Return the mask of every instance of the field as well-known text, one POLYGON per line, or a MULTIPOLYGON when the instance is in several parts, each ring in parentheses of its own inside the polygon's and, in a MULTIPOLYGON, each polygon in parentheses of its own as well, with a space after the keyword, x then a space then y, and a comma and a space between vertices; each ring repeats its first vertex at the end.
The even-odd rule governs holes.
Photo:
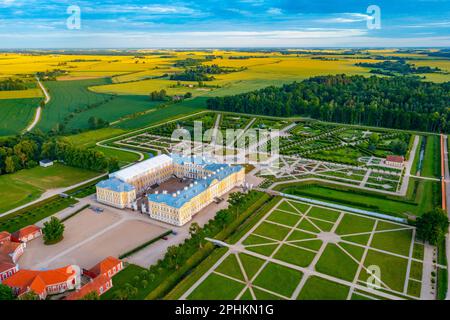
POLYGON ((421 294, 422 268, 423 260, 413 249, 423 252, 423 246, 414 240, 415 232, 413 227, 375 218, 359 216, 348 212, 340 212, 291 200, 283 199, 255 225, 235 244, 230 244, 229 249, 197 282, 182 295, 181 299, 218 300, 235 299, 247 300, 298 299, 303 300, 398 299, 418 299, 421 294), (379 287, 370 287, 373 266, 379 267, 380 273, 375 276, 379 287))
MULTIPOLYGON (((46 105, 42 118, 37 128, 46 131, 54 129, 57 124, 62 124, 71 117, 75 118, 75 112, 78 110, 80 111, 86 109, 88 105, 101 104, 107 101, 111 96, 93 93, 87 90, 88 86, 97 84, 108 83, 108 81, 104 79, 99 79, 95 80, 65 81, 55 81, 43 82, 48 91, 50 96, 52 97, 48 105, 46 105)), ((80 117, 78 113, 76 117, 80 117)))
POLYGON ((40 99, 0 99, 0 135, 14 135, 19 133, 23 131, 32 121, 35 115, 36 110, 39 105, 40 99))
POLYGON ((67 187, 99 175, 98 173, 76 168, 56 164, 48 168, 36 167, 32 169, 25 169, 13 174, 5 175, 0 175, 0 198, 5 200, 0 202, 0 213, 35 200, 44 192, 51 189, 67 187))
POLYGON ((334 186, 327 184, 291 184, 281 185, 275 189, 281 190, 285 193, 317 199, 329 202, 341 204, 371 211, 384 213, 395 216, 404 217, 411 215, 419 216, 433 209, 436 204, 440 202, 439 193, 434 188, 439 189, 439 183, 431 181, 427 181, 411 179, 410 184, 410 188, 406 197, 383 195, 344 187, 334 186), (348 197, 349 193, 351 193, 352 197, 348 197))

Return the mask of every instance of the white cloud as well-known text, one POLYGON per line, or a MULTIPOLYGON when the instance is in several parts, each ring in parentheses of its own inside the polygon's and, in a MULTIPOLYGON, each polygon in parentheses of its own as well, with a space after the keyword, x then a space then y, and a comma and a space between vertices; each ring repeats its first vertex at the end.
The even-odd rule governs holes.
POLYGON ((283 14, 283 11, 279 8, 271 8, 267 10, 267 13, 271 15, 279 15, 283 14))
POLYGON ((327 23, 352 23, 365 21, 374 19, 370 15, 358 13, 345 13, 338 17, 336 17, 317 20, 318 22, 327 23))

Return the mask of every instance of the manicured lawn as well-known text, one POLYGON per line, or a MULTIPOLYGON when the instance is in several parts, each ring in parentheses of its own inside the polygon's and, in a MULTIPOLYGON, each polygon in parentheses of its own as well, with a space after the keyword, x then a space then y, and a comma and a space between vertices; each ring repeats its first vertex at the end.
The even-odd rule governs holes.
POLYGON ((5 200, 0 202, 0 212, 4 212, 30 202, 39 198, 44 191, 51 189, 69 187, 69 186, 98 176, 101 173, 65 166, 60 164, 56 164, 48 168, 37 167, 30 169, 25 169, 13 174, 3 175, 0 176, 0 199, 5 200))
POLYGON ((372 231, 374 224, 374 220, 360 216, 355 215, 351 214, 345 214, 340 223, 336 231, 337 235, 346 235, 359 233, 370 232, 372 231))
POLYGON ((266 245, 251 247, 246 248, 250 251, 261 254, 265 256, 270 256, 274 251, 277 248, 278 244, 268 244, 270 245, 266 245))
POLYGON ((339 218, 340 214, 338 211, 317 207, 313 207, 308 213, 308 216, 325 220, 330 222, 334 222, 339 218))
POLYGON ((376 194, 355 189, 327 184, 316 183, 307 185, 303 183, 288 183, 275 187, 276 190, 295 195, 307 197, 324 201, 376 212, 384 213, 395 216, 405 217, 405 213, 413 214, 419 216, 428 211, 439 201, 439 183, 432 181, 418 181, 418 186, 415 193, 413 194, 415 179, 411 179, 409 191, 407 197, 400 197, 376 195, 376 194))
POLYGON ((242 273, 235 255, 233 254, 232 254, 227 257, 215 271, 219 272, 232 277, 243 281, 244 279, 242 273))
POLYGON ((423 263, 418 262, 416 261, 412 261, 411 266, 410 274, 410 278, 421 281, 422 280, 423 270, 423 263))
POLYGON ((408 294, 419 298, 421 294, 421 287, 422 289, 421 283, 413 280, 410 280, 408 283, 408 287, 407 292, 408 294))
POLYGON ((416 243, 414 244, 413 253, 413 258, 420 259, 418 260, 423 260, 424 256, 424 246, 422 244, 416 243))
POLYGON ((316 266, 316 270, 322 273, 336 277, 347 281, 352 282, 354 278, 358 268, 358 264, 350 257, 338 247, 334 244, 328 244, 318 262, 316 266))
POLYGON ((316 254, 313 252, 301 249, 293 246, 283 245, 277 252, 274 257, 276 259, 290 263, 294 265, 297 265, 301 267, 306 267, 310 265, 316 254))
POLYGON ((248 236, 243 243, 245 245, 266 244, 269 243, 274 243, 277 241, 275 240, 271 240, 263 238, 252 234, 248 236))
POLYGON ((308 239, 312 239, 316 238, 316 235, 309 233, 304 232, 299 230, 294 230, 291 234, 288 239, 288 241, 299 240, 308 239))
POLYGON ((440 137, 434 135, 432 136, 427 136, 427 140, 425 149, 425 153, 424 157, 423 166, 421 173, 422 176, 440 178, 440 137))
MULTIPOLYGON (((398 291, 402 293, 406 275, 407 263, 406 259, 387 254, 369 250, 366 258, 364 264, 366 268, 370 266, 375 265, 379 267, 381 272, 381 279, 386 285, 392 289, 398 291)), ((360 274, 359 280, 366 282, 369 276, 365 271, 360 274)))
POLYGON ((320 219, 310 218, 309 221, 317 227, 323 232, 327 232, 331 231, 334 225, 334 223, 321 220, 320 219))
POLYGON ((358 244, 365 245, 368 243, 370 236, 370 234, 363 234, 361 235, 345 236, 341 236, 341 239, 346 241, 353 242, 358 244))
POLYGON ((100 175, 100 173, 77 168, 66 166, 60 164, 56 164, 50 167, 46 168, 38 166, 34 168, 26 170, 22 170, 12 175, 14 179, 27 183, 44 190, 50 189, 67 187, 82 181, 90 179, 100 175))
POLYGON ((296 300, 343 300, 347 299, 349 288, 345 286, 322 278, 315 276, 309 277, 296 300))
POLYGON ((111 149, 103 147, 95 147, 95 149, 103 153, 106 157, 111 158, 117 158, 119 162, 119 166, 124 166, 131 163, 135 162, 139 160, 139 155, 134 153, 119 150, 111 149))
POLYGON ((295 215, 281 211, 274 211, 267 219, 267 220, 279 223, 285 225, 289 226, 293 226, 299 221, 300 217, 299 215, 295 215))
POLYGON ((301 272, 276 264, 269 262, 253 283, 257 286, 259 286, 269 290, 280 294, 286 297, 290 297, 296 288, 299 283, 301 279, 303 274, 301 272))
POLYGON ((402 230, 398 231, 390 231, 378 233, 374 234, 371 244, 371 247, 399 254, 405 256, 409 256, 409 254, 412 238, 412 230, 402 230))
POLYGON ((286 236, 288 234, 289 230, 288 228, 277 225, 270 223, 264 222, 255 230, 254 234, 255 234, 271 238, 272 239, 279 240, 283 240, 286 236))
POLYGON ((9 210, 25 204, 34 200, 38 199, 42 192, 42 190, 27 183, 21 181, 15 180, 11 177, 14 175, 2 175, 0 178, 0 199, 3 199, 0 202, 0 212, 5 212, 9 210))
POLYGON ((240 283, 221 276, 216 274, 211 274, 208 278, 197 287, 188 298, 190 300, 215 300, 219 299, 226 300, 234 300, 244 287, 244 285, 240 283), (220 288, 220 290, 216 289, 220 288))
POLYGON ((26 226, 34 224, 41 220, 50 216, 68 207, 73 204, 77 203, 77 200, 70 198, 61 198, 58 196, 47 200, 42 203, 36 204, 28 208, 17 211, 6 216, 0 218, 0 231, 7 231, 11 233, 16 231, 26 226))
POLYGON ((252 279, 253 277, 264 263, 264 261, 258 258, 245 254, 239 254, 239 257, 243 265, 245 271, 249 279, 252 279))

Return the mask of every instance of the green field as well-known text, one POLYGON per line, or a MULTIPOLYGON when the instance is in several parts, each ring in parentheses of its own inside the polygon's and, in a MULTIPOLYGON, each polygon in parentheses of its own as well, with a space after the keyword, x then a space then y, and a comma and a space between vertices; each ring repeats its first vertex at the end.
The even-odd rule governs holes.
POLYGON ((235 299, 246 300, 289 299, 312 300, 342 300, 351 299, 350 288, 361 294, 386 299, 397 297, 405 299, 415 299, 420 297, 423 263, 421 258, 416 256, 411 249, 416 243, 413 235, 414 227, 398 223, 315 206, 291 200, 283 199, 270 211, 246 234, 236 243, 243 248, 226 252, 215 265, 206 270, 201 264, 198 269, 203 270, 204 281, 194 272, 197 281, 191 281, 191 288, 180 297, 195 300, 220 300, 235 299), (369 268, 376 265, 381 269, 379 288, 374 291, 366 285, 370 275, 369 268), (411 274, 407 279, 407 266, 411 264, 411 274))
POLYGON ((39 105, 40 99, 35 98, 33 99, 0 99, 0 135, 14 135, 19 133, 23 131, 32 121, 35 115, 36 110, 39 105))
POLYGON ((423 166, 421 173, 422 176, 439 178, 441 177, 440 168, 440 137, 436 135, 427 136, 425 152, 423 166))
POLYGON ((372 192, 353 189, 349 187, 343 187, 335 185, 315 183, 314 184, 294 183, 287 183, 276 187, 276 189, 285 193, 313 198, 367 210, 403 217, 408 214, 419 216, 433 209, 435 204, 439 202, 439 192, 435 191, 439 189, 439 183, 432 181, 427 181, 411 179, 408 191, 407 197, 401 197, 377 194, 372 192), (352 193, 350 198, 349 193, 352 193))
POLYGON ((87 180, 99 175, 99 173, 71 167, 56 164, 48 168, 36 167, 32 169, 25 169, 13 174, 5 175, 0 175, 0 198, 7 201, 0 201, 0 212, 4 212, 32 201, 38 198, 44 192, 49 189, 62 188, 87 180))
POLYGON ((53 130, 58 123, 63 123, 65 118, 71 114, 75 117, 79 117, 80 113, 74 113, 77 109, 81 110, 90 105, 104 102, 111 97, 110 95, 94 93, 88 90, 88 86, 111 83, 109 79, 95 79, 93 80, 67 81, 49 81, 44 83, 51 98, 50 102, 46 106, 43 112, 41 120, 37 127, 43 131, 53 130))
POLYGON ((123 121, 114 126, 115 128, 126 129, 134 129, 148 126, 156 124, 165 121, 171 120, 175 118, 204 110, 205 106, 205 99, 201 98, 197 98, 190 100, 184 101, 180 103, 170 105, 161 109, 157 109, 153 112, 143 115, 137 118, 123 121))
POLYGON ((159 102, 153 102, 146 96, 116 96, 114 99, 103 104, 98 107, 86 111, 76 115, 68 124, 68 129, 89 129, 88 119, 92 117, 97 117, 112 123, 126 116, 146 111, 149 111, 149 115, 154 112, 149 110, 155 110, 159 102))

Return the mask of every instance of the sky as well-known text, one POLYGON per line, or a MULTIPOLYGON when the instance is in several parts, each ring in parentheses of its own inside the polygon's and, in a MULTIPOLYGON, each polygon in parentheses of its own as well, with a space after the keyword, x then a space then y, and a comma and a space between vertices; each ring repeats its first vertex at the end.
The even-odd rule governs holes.
POLYGON ((219 0, 134 0, 79 1, 71 0, 0 0, 0 48, 7 49, 58 48, 238 48, 263 47, 450 47, 450 0, 219 0))

